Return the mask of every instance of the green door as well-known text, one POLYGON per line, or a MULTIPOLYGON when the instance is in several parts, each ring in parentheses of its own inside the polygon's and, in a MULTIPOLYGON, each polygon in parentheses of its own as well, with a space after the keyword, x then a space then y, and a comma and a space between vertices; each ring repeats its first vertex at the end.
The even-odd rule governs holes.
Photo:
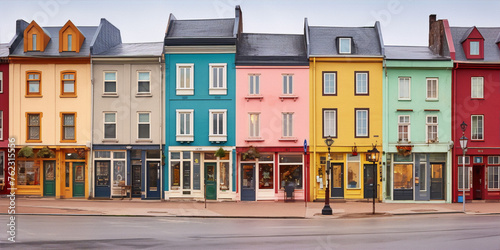
POLYGON ((205 166, 205 189, 206 199, 211 200, 217 200, 217 192, 216 165, 215 163, 206 163, 205 166))
POLYGON ((44 179, 43 188, 43 196, 55 196, 55 188, 56 190, 55 183, 55 161, 43 161, 43 166, 44 176, 43 181, 44 179))
POLYGON ((74 162, 73 165, 73 197, 84 197, 85 195, 85 164, 82 162, 74 162))

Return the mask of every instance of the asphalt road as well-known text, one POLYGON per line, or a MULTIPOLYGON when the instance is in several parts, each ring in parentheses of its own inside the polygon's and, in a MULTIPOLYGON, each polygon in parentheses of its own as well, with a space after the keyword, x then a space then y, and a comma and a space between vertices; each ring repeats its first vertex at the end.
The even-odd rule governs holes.
POLYGON ((444 215, 423 215, 344 219, 239 219, 144 217, 73 216, 42 216, 20 215, 16 216, 17 226, 16 243, 7 243, 7 216, 0 216, 0 222, 6 230, 0 230, 2 236, 0 244, 1 249, 15 248, 20 249, 170 249, 496 249, 500 249, 500 216, 480 215, 444 215))

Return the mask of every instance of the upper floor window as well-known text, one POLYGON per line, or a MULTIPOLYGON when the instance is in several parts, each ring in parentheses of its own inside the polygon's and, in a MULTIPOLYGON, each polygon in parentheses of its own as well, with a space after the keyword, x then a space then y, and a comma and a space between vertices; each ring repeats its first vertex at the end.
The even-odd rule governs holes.
POLYGON ((27 87, 27 91, 26 95, 29 96, 40 96, 41 94, 41 73, 39 72, 27 72, 27 84, 26 89, 27 87))
POLYGON ((260 93, 260 75, 256 74, 250 74, 249 77, 249 94, 252 95, 259 95, 260 93))
POLYGON ((282 114, 282 137, 293 137, 293 113, 287 112, 283 113, 282 114))
POLYGON ((227 111, 225 110, 209 110, 210 121, 209 128, 210 133, 209 134, 209 141, 227 141, 227 111))
POLYGON ((61 75, 62 75, 61 84, 61 96, 75 96, 76 94, 76 72, 62 72, 61 75))
POLYGON ((437 100, 438 98, 438 78, 427 78, 426 80, 427 84, 426 83, 427 92, 426 90, 427 94, 426 99, 429 100, 437 100))
POLYGON ((399 84, 399 100, 409 100, 411 99, 410 95, 411 91, 410 92, 411 86, 410 78, 408 77, 400 77, 398 78, 399 84))
POLYGON ((470 45, 469 43, 470 49, 470 55, 480 55, 480 42, 478 41, 470 41, 470 45))
POLYGON ((151 93, 150 86, 150 72, 138 72, 138 86, 137 84, 138 93, 142 94, 146 94, 151 93))
POLYGON ((67 51, 73 51, 72 46, 73 41, 72 36, 70 33, 67 37, 67 51))
POLYGON ((116 113, 112 112, 105 112, 104 115, 104 139, 116 139, 117 124, 116 123, 116 113))
POLYGON ((427 116, 426 119, 426 132, 427 142, 430 143, 434 143, 438 141, 438 117, 436 116, 427 116))
POLYGON ((339 53, 344 54, 350 54, 351 52, 351 38, 339 38, 339 53))
POLYGON ((138 113, 138 139, 150 139, 150 125, 151 127, 150 113, 146 112, 142 112, 138 113))
POLYGON ((284 74, 282 75, 283 83, 283 94, 286 95, 292 95, 293 93, 293 75, 289 74, 284 74))
POLYGON ((37 34, 32 34, 32 42, 31 40, 32 44, 32 51, 37 51, 37 34))
POLYGON ((42 114, 40 113, 27 113, 27 138, 26 142, 41 142, 41 118, 42 114))
POLYGON ((104 72, 104 94, 117 94, 117 73, 115 72, 104 72))
POLYGON ((0 93, 3 93, 3 72, 0 72, 0 93))
POLYGON ((176 67, 177 68, 176 73, 177 71, 176 78, 176 94, 179 95, 193 95, 194 93, 194 64, 177 64, 176 67))
POLYGON ((337 137, 337 109, 324 109, 323 112, 323 137, 325 138, 329 136, 335 138, 337 137))
POLYGON ((369 93, 369 87, 368 72, 355 72, 355 95, 368 95, 369 93))
POLYGON ((209 94, 212 95, 226 95, 227 93, 227 81, 226 70, 227 66, 226 62, 221 64, 209 64, 210 71, 209 76, 210 78, 209 83, 210 81, 209 94))
POLYGON ((336 90, 337 90, 336 80, 337 72, 323 72, 323 95, 335 95, 337 94, 336 90))
POLYGON ((63 113, 61 116, 61 141, 64 142, 75 142, 76 123, 75 119, 77 114, 73 113, 63 113))
POLYGON ((398 116, 398 141, 401 142, 409 142, 410 140, 410 116, 408 115, 402 115, 398 116))
POLYGON ((484 80, 484 78, 482 77, 471 77, 471 98, 483 98, 484 80))
POLYGON ((484 129, 483 131, 484 125, 484 116, 482 115, 472 115, 471 117, 471 121, 472 127, 471 125, 472 140, 484 140, 484 129))
POLYGON ((355 137, 361 137, 365 138, 369 137, 369 109, 355 109, 355 129, 356 127, 355 133, 355 137))
POLYGON ((249 137, 252 138, 256 138, 260 137, 260 114, 258 113, 250 113, 249 116, 249 137))
POLYGON ((179 141, 194 141, 194 134, 193 127, 194 122, 193 118, 194 114, 194 110, 177 110, 176 113, 176 140, 179 141))

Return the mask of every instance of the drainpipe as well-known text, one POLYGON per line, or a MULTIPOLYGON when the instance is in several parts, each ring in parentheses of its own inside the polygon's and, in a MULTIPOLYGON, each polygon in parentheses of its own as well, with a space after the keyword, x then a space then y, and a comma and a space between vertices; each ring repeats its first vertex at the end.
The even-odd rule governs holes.
MULTIPOLYGON (((312 175, 313 179, 312 183, 314 183, 313 188, 313 197, 315 197, 314 193, 316 193, 317 182, 314 180, 314 176, 316 176, 316 173, 314 172, 316 164, 316 155, 317 151, 316 142, 316 94, 316 57, 314 57, 313 60, 313 72, 312 76, 313 76, 312 82, 313 82, 312 86, 313 86, 312 96, 313 110, 312 109, 313 117, 313 136, 311 139, 311 145, 312 143, 314 149, 312 165, 309 166, 310 170, 313 169, 313 173, 312 175)), ((309 158, 310 162, 312 161, 309 158)))
POLYGON ((160 200, 163 199, 163 193, 164 195, 163 188, 163 170, 162 159, 161 154, 162 156, 164 154, 162 146, 162 134, 163 114, 162 104, 163 96, 163 82, 162 75, 163 77, 162 70, 162 56, 160 56, 159 59, 159 65, 160 71, 159 69, 160 89, 160 99, 159 103, 160 109, 160 124, 159 128, 160 148, 161 156, 160 154, 160 200))
POLYGON ((93 159, 93 143, 94 123, 93 125, 94 119, 94 91, 93 70, 93 62, 92 57, 91 55, 90 66, 90 70, 91 80, 90 78, 91 86, 91 123, 90 144, 89 159, 88 164, 89 168, 88 172, 90 180, 89 182, 88 180, 89 186, 89 198, 90 198, 94 197, 93 192, 94 179, 92 178, 93 174, 93 166, 94 168, 93 159))

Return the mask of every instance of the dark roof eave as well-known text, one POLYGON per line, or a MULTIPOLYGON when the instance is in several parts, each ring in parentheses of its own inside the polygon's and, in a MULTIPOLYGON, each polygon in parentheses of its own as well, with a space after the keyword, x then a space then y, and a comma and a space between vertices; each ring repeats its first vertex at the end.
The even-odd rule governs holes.
POLYGON ((235 39, 237 38, 232 37, 222 38, 218 37, 216 38, 165 38, 164 41, 164 45, 169 46, 174 46, 195 45, 236 45, 237 40, 235 39))
POLYGON ((236 61, 235 64, 237 66, 309 66, 309 63, 307 62, 299 62, 279 61, 271 61, 273 62, 267 61, 236 61))

